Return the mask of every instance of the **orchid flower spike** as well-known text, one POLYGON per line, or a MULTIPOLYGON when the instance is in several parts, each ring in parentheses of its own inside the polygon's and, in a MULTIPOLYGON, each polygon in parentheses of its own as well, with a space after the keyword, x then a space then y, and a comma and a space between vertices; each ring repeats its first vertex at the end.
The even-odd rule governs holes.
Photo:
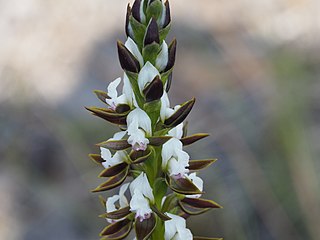
POLYGON ((123 78, 117 78, 108 85, 107 92, 98 90, 94 92, 100 100, 106 104, 106 108, 96 107, 86 107, 93 115, 118 126, 121 130, 108 140, 100 143, 100 154, 89 154, 92 160, 104 168, 99 177, 107 179, 92 191, 97 192, 107 191, 119 187, 119 193, 106 199, 100 199, 106 212, 101 216, 106 217, 109 224, 100 233, 101 239, 126 239, 133 229, 136 234, 135 240, 159 239, 174 240, 205 239, 201 237, 193 237, 191 232, 186 226, 186 219, 180 216, 190 217, 204 212, 212 208, 221 208, 221 206, 213 201, 202 198, 204 181, 196 174, 202 169, 207 167, 217 160, 213 159, 191 160, 184 147, 194 143, 209 135, 204 133, 187 136, 187 130, 184 122, 196 102, 194 98, 179 105, 171 106, 168 94, 172 84, 173 71, 176 58, 177 42, 175 38, 168 44, 166 37, 171 27, 171 17, 169 0, 134 0, 133 4, 128 4, 125 27, 127 38, 125 42, 117 41, 117 47, 120 65, 124 72, 123 78), (125 197, 125 193, 129 187, 130 193, 130 198, 125 197), (123 85, 121 93, 118 88, 123 85))

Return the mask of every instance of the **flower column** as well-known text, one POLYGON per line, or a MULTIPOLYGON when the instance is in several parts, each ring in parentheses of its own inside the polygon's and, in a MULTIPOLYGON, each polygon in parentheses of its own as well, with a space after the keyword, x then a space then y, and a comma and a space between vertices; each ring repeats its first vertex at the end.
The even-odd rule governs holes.
POLYGON ((107 91, 94 91, 99 99, 106 104, 106 108, 91 107, 87 108, 92 114, 119 126, 120 130, 109 140, 99 143, 101 154, 90 154, 91 159, 105 168, 98 177, 108 178, 92 192, 101 192, 121 186, 119 194, 107 199, 100 198, 106 210, 101 216, 107 219, 111 224, 104 228, 100 235, 104 239, 124 239, 134 227, 137 240, 147 239, 164 240, 175 240, 204 239, 199 237, 193 237, 191 231, 187 229, 185 219, 192 215, 201 214, 212 208, 222 207, 211 200, 202 199, 203 181, 197 176, 196 172, 211 165, 216 159, 191 160, 184 147, 208 136, 208 134, 197 134, 186 136, 187 127, 183 123, 195 103, 195 98, 171 108, 167 92, 171 85, 172 75, 175 59, 177 41, 173 40, 168 46, 165 40, 171 26, 169 1, 163 2, 159 0, 136 0, 131 8, 128 4, 125 29, 128 38, 125 43, 117 42, 120 64, 124 71, 122 93, 118 95, 117 88, 121 81, 120 77, 109 84, 107 91), (126 192, 129 187, 131 197, 129 201, 126 192), (122 185, 126 181, 129 183, 122 185))

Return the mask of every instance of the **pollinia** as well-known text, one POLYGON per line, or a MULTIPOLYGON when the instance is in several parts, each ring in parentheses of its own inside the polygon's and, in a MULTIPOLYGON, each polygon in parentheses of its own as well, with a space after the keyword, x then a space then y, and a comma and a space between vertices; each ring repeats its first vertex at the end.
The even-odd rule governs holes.
POLYGON ((157 240, 164 240, 218 239, 214 238, 195 237, 186 226, 186 219, 191 216, 201 214, 207 210, 222 207, 213 201, 202 198, 203 190, 203 182, 196 172, 214 163, 216 159, 192 160, 183 148, 209 135, 201 133, 187 136, 187 126, 184 122, 194 105, 195 98, 171 108, 168 93, 171 86, 173 69, 175 61, 177 41, 175 39, 168 45, 165 40, 171 26, 170 6, 168 1, 164 2, 160 0, 136 0, 132 6, 128 5, 125 28, 127 39, 125 43, 118 41, 117 45, 120 64, 124 72, 123 78, 118 78, 110 83, 106 91, 94 91, 98 98, 106 104, 106 108, 91 107, 87 108, 92 114, 119 126, 120 131, 108 140, 97 144, 100 148, 101 154, 89 154, 90 158, 104 168, 99 177, 107 179, 92 192, 101 192, 120 187, 118 194, 106 199, 99 197, 106 211, 101 216, 111 223, 101 231, 100 235, 102 240, 125 239, 133 229, 138 240, 150 239, 157 240), (117 89, 122 81, 122 93, 118 94, 117 89))

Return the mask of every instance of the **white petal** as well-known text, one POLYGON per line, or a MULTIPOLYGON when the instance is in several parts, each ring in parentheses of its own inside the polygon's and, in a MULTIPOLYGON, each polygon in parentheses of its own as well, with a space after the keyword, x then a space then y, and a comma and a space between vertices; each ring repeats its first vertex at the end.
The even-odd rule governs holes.
POLYGON ((141 151, 139 150, 145 151, 147 148, 148 143, 149 145, 149 141, 145 136, 145 132, 140 129, 136 129, 136 131, 130 131, 130 135, 128 139, 128 142, 131 146, 132 144, 132 149, 136 151, 141 151))
POLYGON ((142 92, 148 83, 149 83, 158 75, 160 75, 159 71, 148 61, 141 70, 138 76, 138 85, 141 92, 142 94, 142 92))
POLYGON ((151 125, 151 121, 149 117, 146 112, 139 108, 136 108, 128 114, 127 118, 128 132, 130 135, 129 130, 130 127, 132 129, 131 125, 133 125, 135 128, 137 124, 138 126, 138 127, 143 129, 146 133, 150 135, 152 134, 151 125))
POLYGON ((110 160, 110 165, 113 166, 123 162, 127 159, 127 153, 124 151, 117 151, 112 158, 111 162, 110 160))
POLYGON ((162 47, 161 51, 157 57, 156 62, 156 66, 159 70, 160 71, 164 70, 166 67, 168 63, 168 47, 165 41, 163 41, 162 46, 162 47))
POLYGON ((125 193, 129 186, 129 183, 125 183, 127 184, 123 184, 120 188, 119 193, 119 203, 121 208, 127 207, 129 205, 128 202, 127 198, 125 197, 125 193))
POLYGON ((165 221, 165 240, 192 240, 193 237, 191 232, 190 230, 186 228, 186 220, 183 218, 174 214, 166 213, 171 219, 172 220, 165 221))
POLYGON ((129 36, 125 44, 126 48, 134 55, 139 62, 141 67, 144 65, 144 61, 142 56, 137 45, 136 44, 129 36))
POLYGON ((168 164, 169 159, 173 158, 171 157, 176 157, 177 159, 177 155, 176 153, 177 149, 182 149, 182 142, 175 138, 170 138, 164 145, 163 143, 162 152, 162 165, 165 170, 167 164, 168 164))
POLYGON ((141 221, 145 219, 149 218, 152 211, 149 205, 149 202, 143 195, 140 191, 135 191, 132 196, 130 203, 130 210, 136 212, 136 218, 139 218, 140 220, 141 221))
POLYGON ((109 140, 120 140, 121 139, 125 136, 126 132, 127 131, 121 131, 114 134, 114 136, 109 140))
POLYGON ((177 176, 184 176, 185 174, 189 172, 189 170, 185 167, 188 167, 188 164, 186 164, 174 158, 172 158, 169 160, 168 167, 168 171, 171 177, 172 175, 177 176))
POLYGON ((112 157, 110 150, 106 149, 107 148, 100 147, 101 157, 103 159, 106 161, 109 161, 112 157))
POLYGON ((116 90, 121 81, 121 78, 118 78, 116 79, 110 83, 107 89, 108 93, 108 96, 112 98, 112 99, 116 99, 118 95, 117 90, 116 90))
POLYGON ((144 5, 144 1, 146 0, 142 0, 141 2, 140 9, 140 18, 142 23, 145 23, 146 21, 146 17, 143 10, 144 5))
POLYGON ((165 92, 164 91, 162 98, 161 96, 161 101, 160 118, 163 123, 167 117, 167 110, 170 109, 170 104, 168 96, 169 95, 165 92))
POLYGON ((127 104, 131 106, 132 106, 134 101, 135 101, 135 98, 130 81, 125 73, 124 72, 123 81, 123 94, 125 95, 127 104))
MULTIPOLYGON (((194 184, 200 191, 203 191, 203 181, 200 177, 196 176, 196 173, 192 173, 188 176, 187 176, 194 184)), ((197 198, 201 197, 201 194, 195 194, 193 195, 186 195, 186 197, 191 198, 197 198)))
POLYGON ((182 228, 184 229, 179 229, 178 228, 177 233, 172 240, 192 240, 193 238, 193 236, 190 230, 186 228, 182 228))
POLYGON ((151 201, 153 202, 154 200, 154 198, 151 186, 150 185, 147 176, 143 171, 130 185, 130 193, 132 194, 137 191, 141 192, 143 195, 151 201))
POLYGON ((108 198, 106 202, 106 211, 107 213, 112 212, 117 210, 116 205, 115 207, 115 202, 119 200, 119 195, 115 195, 113 196, 108 198))
POLYGON ((160 21, 160 26, 163 27, 165 21, 166 15, 166 8, 163 2, 162 4, 162 13, 160 21))
POLYGON ((181 139, 183 134, 183 123, 180 124, 174 128, 169 131, 168 134, 168 135, 176 138, 181 139))

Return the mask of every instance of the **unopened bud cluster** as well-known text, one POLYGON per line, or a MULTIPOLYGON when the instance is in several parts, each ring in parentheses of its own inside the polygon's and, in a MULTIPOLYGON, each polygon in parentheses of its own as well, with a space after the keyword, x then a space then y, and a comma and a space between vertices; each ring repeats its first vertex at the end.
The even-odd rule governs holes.
POLYGON ((101 231, 100 236, 105 240, 124 239, 134 228, 137 240, 151 239, 158 240, 164 239, 169 240, 216 239, 195 237, 186 226, 186 220, 189 216, 203 213, 214 208, 222 208, 219 204, 201 197, 203 193, 203 182, 196 172, 214 163, 216 159, 191 160, 184 147, 208 136, 208 134, 195 134, 187 137, 187 127, 184 121, 194 106, 195 98, 174 107, 170 106, 168 95, 172 79, 172 72, 175 61, 177 43, 175 39, 168 45, 165 40, 171 26, 170 6, 168 1, 164 2, 157 0, 136 0, 132 6, 128 5, 125 30, 128 38, 125 43, 119 41, 117 45, 120 64, 124 72, 123 78, 118 78, 110 83, 106 91, 95 91, 98 98, 106 104, 106 108, 87 107, 92 114, 119 126, 120 131, 108 140, 97 144, 100 148, 101 154, 90 154, 91 159, 104 168, 99 177, 107 179, 92 192, 100 192, 109 190, 120 186, 119 193, 106 199, 100 197, 102 203, 106 210, 101 216, 111 223, 101 231), (117 88, 123 82, 122 91, 119 95, 117 88))

